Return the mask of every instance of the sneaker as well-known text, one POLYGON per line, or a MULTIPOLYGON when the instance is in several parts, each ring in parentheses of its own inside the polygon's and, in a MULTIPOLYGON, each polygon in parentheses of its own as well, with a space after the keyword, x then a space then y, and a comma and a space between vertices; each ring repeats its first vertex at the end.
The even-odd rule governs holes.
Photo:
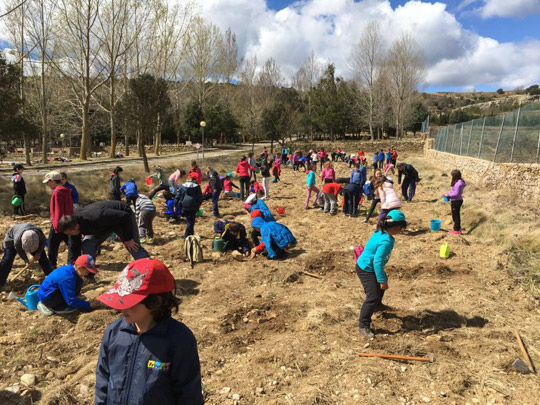
POLYGON ((71 307, 72 306, 68 306, 66 307, 61 309, 57 309, 53 311, 57 314, 64 314, 71 313, 77 311, 77 308, 71 307))
POLYGON ((361 222, 365 223, 369 223, 369 221, 370 220, 366 219, 361 222))
POLYGON ((461 231, 458 231, 452 230, 447 233, 449 235, 461 235, 461 231))
POLYGON ((370 328, 360 327, 359 331, 361 336, 368 339, 374 339, 374 335, 370 328))
POLYGON ((41 302, 38 302, 37 307, 41 314, 45 316, 50 316, 54 314, 56 312, 50 308, 46 306, 41 302))
POLYGON ((147 241, 147 239, 145 238, 140 238, 140 243, 146 243, 147 241))

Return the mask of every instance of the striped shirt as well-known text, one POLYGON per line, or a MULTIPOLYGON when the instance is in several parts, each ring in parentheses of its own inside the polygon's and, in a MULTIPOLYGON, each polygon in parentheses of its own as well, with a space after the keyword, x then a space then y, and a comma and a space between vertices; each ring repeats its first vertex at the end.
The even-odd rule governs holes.
POLYGON ((140 214, 143 210, 150 210, 155 211, 156 209, 155 205, 153 203, 147 196, 140 194, 139 194, 137 199, 136 202, 136 209, 135 213, 138 221, 140 214))

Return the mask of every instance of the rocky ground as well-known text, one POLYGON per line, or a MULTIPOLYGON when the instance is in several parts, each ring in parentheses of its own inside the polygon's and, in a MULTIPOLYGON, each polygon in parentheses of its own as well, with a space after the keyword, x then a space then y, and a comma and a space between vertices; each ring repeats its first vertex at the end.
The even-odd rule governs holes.
MULTIPOLYGON (((485 238, 486 231, 497 225, 490 222, 490 214, 505 207, 489 205, 501 192, 484 190, 470 183, 465 192, 464 219, 465 235, 448 237, 445 232, 451 228, 449 207, 440 196, 449 189, 449 176, 418 155, 399 156, 414 164, 423 176, 414 201, 402 208, 411 224, 405 234, 397 236, 395 248, 387 268, 390 287, 384 301, 393 309, 377 314, 373 322, 376 338, 369 342, 359 337, 356 323, 364 293, 354 271, 352 246, 367 242, 375 223, 363 224, 362 219, 326 215, 316 209, 304 210, 305 175, 285 168, 281 183, 272 185, 269 207, 285 206, 285 214, 278 219, 292 230, 300 243, 285 261, 269 261, 263 258, 239 261, 230 255, 215 257, 210 250, 213 221, 208 203, 204 206, 205 216, 197 221, 196 232, 204 238, 205 261, 191 269, 184 261, 182 240, 184 224, 168 224, 161 216, 155 220, 156 242, 148 248, 152 255, 164 261, 174 274, 183 301, 177 318, 187 324, 197 336, 206 401, 210 404, 378 404, 382 403, 489 404, 538 404, 540 385, 537 375, 519 375, 510 365, 520 354, 512 330, 518 328, 534 362, 540 361, 540 314, 538 302, 509 275, 503 247, 485 238), (358 357, 360 352, 434 357, 434 363, 406 362, 358 357), (439 259, 439 246, 447 240, 453 253, 448 260, 439 259), (428 228, 430 219, 443 219, 443 232, 433 232, 428 228)), ((45 318, 37 312, 29 312, 5 293, 0 294, 0 404, 92 404, 95 365, 103 329, 119 315, 107 310, 45 318)), ((110 242, 97 260, 100 271, 96 283, 84 286, 83 294, 90 299, 105 291, 130 258, 121 244, 110 242)), ((514 201, 521 218, 516 233, 532 232, 536 227, 537 209, 514 201)), ((249 227, 249 219, 238 200, 221 201, 223 219, 235 219, 249 227)), ((14 291, 21 296, 28 286, 41 280, 38 274, 27 274, 12 282, 14 291)), ((337 164, 338 177, 349 175, 346 164, 337 164)), ((33 216, 30 221, 48 228, 44 217, 33 216)), ((1 234, 13 223, 5 216, 0 225, 1 234)), ((23 268, 18 261, 12 274, 23 268)))

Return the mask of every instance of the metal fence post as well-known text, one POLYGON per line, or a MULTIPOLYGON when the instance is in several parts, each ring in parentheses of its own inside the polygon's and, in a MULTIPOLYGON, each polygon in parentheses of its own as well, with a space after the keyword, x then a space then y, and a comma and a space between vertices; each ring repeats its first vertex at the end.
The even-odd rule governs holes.
POLYGON ((540 153, 540 131, 539 133, 538 143, 537 148, 536 161, 537 165, 539 163, 540 153))
POLYGON ((463 136, 463 134, 464 122, 463 124, 462 122, 461 127, 460 133, 459 150, 459 155, 462 155, 463 136))
POLYGON ((510 161, 512 164, 514 154, 516 139, 517 139, 518 127, 520 118, 521 104, 520 102, 520 106, 518 110, 516 122, 514 135, 511 153, 510 161))
POLYGON ((482 130, 480 140, 478 155, 478 158, 480 158, 482 146, 483 139, 485 126, 486 118, 487 117, 484 117, 483 122, 482 130))
POLYGON ((500 131, 498 137, 497 144, 496 142, 496 147, 494 155, 493 162, 495 162, 498 151, 499 146, 504 124, 506 115, 503 115, 503 119, 501 125, 500 131))
POLYGON ((471 121, 471 126, 469 135, 469 139, 468 142, 466 155, 468 156, 469 154, 470 145, 471 141, 472 133, 474 122, 474 120, 471 121))
POLYGON ((454 149, 453 149, 455 138, 455 136, 457 125, 456 123, 454 126, 453 136, 452 139, 452 143, 450 153, 453 153, 454 149))

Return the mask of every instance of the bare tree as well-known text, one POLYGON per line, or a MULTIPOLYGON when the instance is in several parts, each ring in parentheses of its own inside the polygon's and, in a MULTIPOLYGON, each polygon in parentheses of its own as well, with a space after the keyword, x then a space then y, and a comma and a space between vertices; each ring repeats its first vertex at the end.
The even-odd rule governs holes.
POLYGON ((258 77, 257 83, 259 100, 263 108, 269 108, 277 92, 285 83, 285 79, 281 73, 280 67, 271 56, 263 65, 258 77))
POLYGON ((220 53, 220 69, 223 79, 225 83, 231 83, 233 77, 237 70, 238 66, 238 47, 235 32, 234 34, 229 27, 224 34, 224 39, 222 43, 222 47, 220 53))
POLYGON ((238 115, 245 131, 250 136, 252 145, 252 153, 254 150, 254 146, 256 131, 256 125, 260 117, 261 109, 257 107, 255 94, 256 90, 258 64, 256 56, 254 56, 243 59, 239 75, 241 93, 239 98, 240 102, 238 103, 240 112, 238 115))
POLYGON ((322 65, 318 62, 314 51, 312 50, 309 57, 305 61, 293 78, 293 87, 302 93, 307 93, 309 126, 310 126, 310 140, 313 141, 312 111, 311 98, 311 91, 315 86, 321 76, 323 70, 322 65))
POLYGON ((90 108, 93 94, 108 80, 108 76, 103 76, 104 68, 98 61, 98 56, 103 45, 95 35, 96 25, 102 3, 102 0, 59 0, 57 22, 58 57, 50 59, 54 67, 69 82, 76 101, 74 105, 78 108, 82 125, 82 132, 80 152, 80 160, 87 160, 91 148, 90 129, 90 108))
POLYGON ((392 106, 396 127, 396 134, 397 138, 403 137, 404 119, 404 114, 408 105, 411 101, 418 88, 424 80, 425 72, 424 55, 412 37, 408 34, 404 34, 402 37, 394 42, 390 50, 388 57, 389 89, 392 95, 392 106))
POLYGON ((371 22, 364 30, 362 36, 357 44, 352 49, 350 59, 350 65, 355 77, 361 84, 366 94, 366 106, 365 110, 367 117, 366 121, 368 122, 371 140, 374 140, 374 121, 376 98, 376 82, 382 66, 385 56, 385 46, 384 41, 381 35, 379 26, 377 22, 371 22))

